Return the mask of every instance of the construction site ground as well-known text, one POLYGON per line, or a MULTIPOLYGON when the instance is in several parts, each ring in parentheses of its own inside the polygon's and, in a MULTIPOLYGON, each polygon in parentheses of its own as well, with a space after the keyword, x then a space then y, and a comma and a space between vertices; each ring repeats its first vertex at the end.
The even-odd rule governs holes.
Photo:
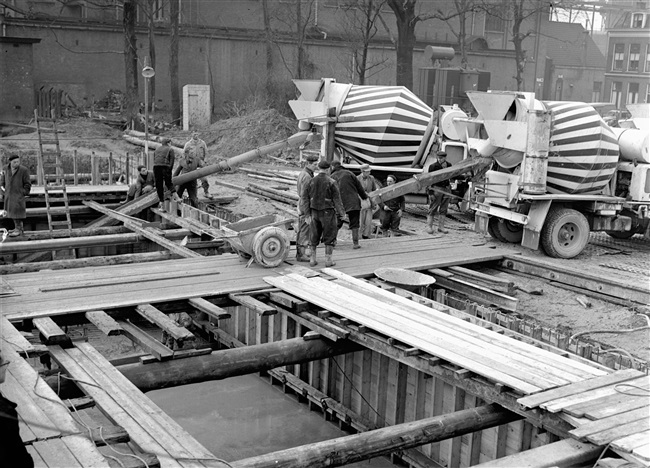
MULTIPOLYGON (((516 313, 525 318, 535 318, 541 325, 561 329, 567 334, 611 330, 612 333, 594 333, 581 339, 590 338, 608 348, 622 349, 640 359, 650 361, 650 330, 647 308, 634 308, 618 305, 594 298, 588 298, 589 307, 585 307, 578 299, 581 295, 537 278, 494 270, 484 270, 503 278, 508 278, 527 291, 542 290, 542 295, 532 295, 518 289, 516 296, 519 301, 516 313), (639 331, 625 332, 636 328, 643 328, 639 331)), ((532 251, 513 244, 505 245, 487 236, 474 232, 473 217, 470 213, 460 213, 454 205, 450 209, 447 225, 450 233, 429 235, 425 233, 425 207, 417 205, 409 205, 400 225, 407 235, 429 236, 432 243, 445 235, 471 243, 506 247, 522 254, 550 261, 554 264, 648 288, 650 284, 650 242, 639 236, 624 241, 611 239, 606 234, 593 233, 587 248, 577 257, 571 260, 551 259, 541 251, 532 251)), ((295 121, 286 118, 271 110, 262 110, 245 116, 216 122, 200 133, 209 146, 209 162, 213 163, 285 138, 296 131, 295 121)), ((88 119, 76 119, 61 122, 59 128, 66 131, 59 136, 63 153, 77 149, 79 154, 89 154, 94 151, 97 155, 107 157, 110 151, 115 157, 128 151, 132 154, 140 149, 122 140, 122 131, 96 120, 88 119)), ((251 178, 241 170, 209 176, 213 195, 236 195, 237 199, 224 207, 233 212, 249 216, 272 213, 290 214, 295 208, 242 190, 251 182, 263 185, 277 186, 272 182, 251 178)), ((20 133, 0 139, 0 151, 4 157, 16 151, 25 156, 37 151, 37 133, 20 133)), ((298 155, 296 151, 287 151, 262 158, 244 167, 268 170, 299 170, 298 155)), ((165 134, 178 139, 189 138, 189 132, 176 131, 165 134)), ((339 233, 340 240, 350 240, 350 232, 345 226, 339 233)), ((388 257, 386 266, 391 266, 388 257)))

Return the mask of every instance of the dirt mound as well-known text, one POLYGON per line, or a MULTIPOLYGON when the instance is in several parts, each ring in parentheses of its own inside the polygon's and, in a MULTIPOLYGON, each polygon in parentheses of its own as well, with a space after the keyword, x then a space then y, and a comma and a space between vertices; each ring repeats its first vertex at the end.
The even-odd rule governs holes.
MULTIPOLYGON (((213 163, 221 159, 226 159, 240 154, 287 138, 298 131, 296 120, 284 116, 274 109, 255 110, 247 115, 217 121, 201 132, 201 137, 209 147, 209 162, 213 163)), ((297 157, 298 153, 296 149, 280 151, 270 156, 291 159, 297 157)))

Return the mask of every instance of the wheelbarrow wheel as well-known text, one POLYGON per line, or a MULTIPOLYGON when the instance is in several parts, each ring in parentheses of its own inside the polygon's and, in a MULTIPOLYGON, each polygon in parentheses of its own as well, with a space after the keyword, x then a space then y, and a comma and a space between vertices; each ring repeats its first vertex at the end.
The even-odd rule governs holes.
POLYGON ((290 242, 286 233, 283 229, 273 226, 261 229, 254 237, 252 243, 252 252, 253 256, 257 262, 265 267, 270 268, 278 266, 285 261, 288 255, 290 242))

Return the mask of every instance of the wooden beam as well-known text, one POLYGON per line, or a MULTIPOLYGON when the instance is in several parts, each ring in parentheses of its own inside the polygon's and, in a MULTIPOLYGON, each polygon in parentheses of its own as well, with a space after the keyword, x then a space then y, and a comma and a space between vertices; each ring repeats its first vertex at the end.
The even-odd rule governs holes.
POLYGON ((596 460, 603 451, 603 448, 589 443, 584 443, 571 439, 567 439, 532 449, 502 458, 496 460, 492 460, 475 466, 475 468, 520 468, 524 467, 537 468, 547 468, 561 466, 570 466, 588 464, 596 460))
POLYGON ((389 454, 393 452, 459 436, 478 430, 505 424, 522 418, 496 405, 488 405, 482 407, 470 409, 366 432, 275 452, 229 463, 234 468, 263 468, 306 467, 315 468, 340 466, 389 454))
POLYGON ((126 321, 118 321, 118 323, 123 329, 126 336, 130 339, 138 344, 161 361, 171 359, 173 356, 174 352, 162 344, 130 322, 126 321))
POLYGON ((34 347, 4 316, 0 316, 0 336, 2 340, 11 346, 18 353, 24 355, 29 355, 35 350, 34 347))
POLYGON ((248 308, 260 315, 272 315, 277 314, 277 309, 270 305, 264 303, 248 295, 244 295, 240 294, 230 293, 228 295, 229 299, 239 304, 240 305, 248 308))
POLYGON ((85 313, 85 317, 92 323, 101 331, 108 336, 120 335, 124 333, 123 328, 110 316, 103 311, 99 310, 95 311, 90 311, 85 313))
POLYGON ((44 343, 48 345, 58 344, 65 345, 70 345, 71 341, 70 337, 49 317, 44 317, 40 318, 33 319, 33 325, 37 328, 44 339, 44 343))
POLYGON ((150 322, 156 325, 165 331, 175 339, 181 341, 190 340, 194 340, 195 336, 187 329, 178 325, 165 314, 150 304, 141 304, 136 307, 136 311, 142 316, 150 322))
POLYGON ((189 305, 206 314, 218 320, 231 318, 231 314, 224 309, 214 304, 203 298, 189 298, 188 301, 189 305))
POLYGON ((428 273, 435 277, 436 281, 432 288, 443 288, 463 294, 470 298, 471 300, 487 306, 496 306, 503 309, 511 311, 516 311, 518 302, 517 298, 505 294, 473 283, 469 280, 457 278, 452 274, 447 276, 450 273, 437 269, 428 269, 428 273))

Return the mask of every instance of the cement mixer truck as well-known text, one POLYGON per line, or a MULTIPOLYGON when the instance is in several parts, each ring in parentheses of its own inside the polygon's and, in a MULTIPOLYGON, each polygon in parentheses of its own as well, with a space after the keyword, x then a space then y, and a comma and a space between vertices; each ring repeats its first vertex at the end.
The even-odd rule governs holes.
POLYGON ((411 202, 424 201, 426 187, 440 180, 468 174, 473 183, 466 196, 468 204, 475 213, 476 229, 504 242, 517 243, 532 249, 542 247, 548 255, 561 258, 574 258, 586 247, 590 231, 604 231, 615 238, 626 238, 641 233, 650 238, 650 157, 648 153, 648 120, 639 117, 637 128, 610 128, 590 105, 576 102, 540 102, 531 93, 509 92, 467 92, 476 113, 474 117, 454 106, 441 106, 436 113, 403 86, 360 86, 336 83, 332 80, 296 82, 301 94, 300 99, 289 102, 304 129, 314 125, 321 126, 324 137, 325 152, 334 151, 351 170, 367 162, 375 172, 390 171, 401 179, 399 183, 369 194, 376 204, 400 195, 407 195, 411 202), (435 148, 444 149, 451 157, 453 167, 441 171, 426 173, 435 148))

